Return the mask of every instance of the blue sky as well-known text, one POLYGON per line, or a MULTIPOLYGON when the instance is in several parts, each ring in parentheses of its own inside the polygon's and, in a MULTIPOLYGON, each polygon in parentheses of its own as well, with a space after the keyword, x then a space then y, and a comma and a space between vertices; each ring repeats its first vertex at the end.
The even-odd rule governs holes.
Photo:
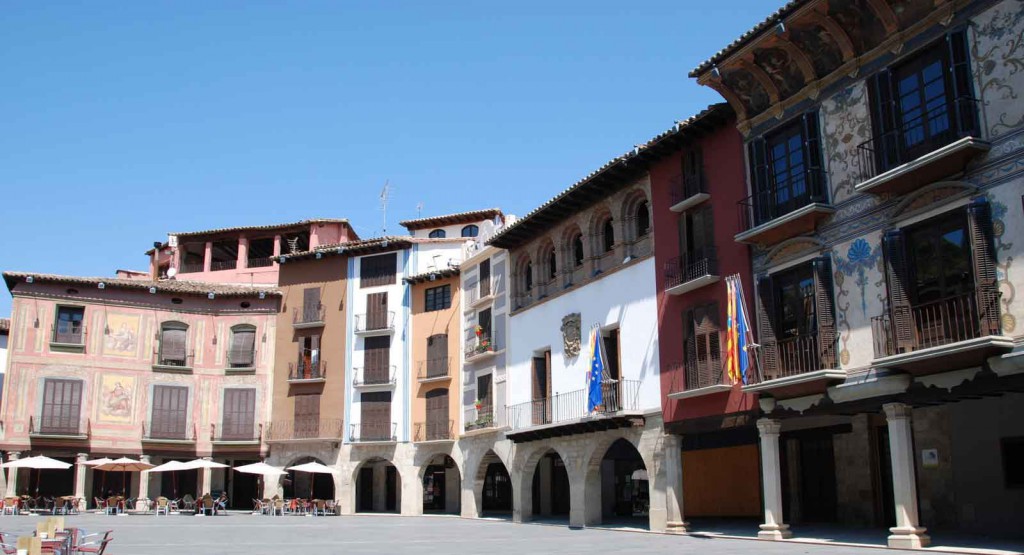
MULTIPOLYGON (((778 7, 754 0, 613 2, 600 0, 562 2, 523 0, 515 2, 132 2, 112 3, 6 2, 0 24, 0 269, 110 276, 116 268, 146 269, 145 250, 169 232, 290 221, 313 217, 348 217, 362 237, 378 235, 383 225, 377 197, 386 180, 392 185, 388 232, 401 232, 396 221, 415 216, 418 202, 426 215, 496 206, 522 215, 607 161, 721 98, 686 76, 687 72, 778 7)), ((10 295, 0 295, 0 315, 9 313, 10 295)))

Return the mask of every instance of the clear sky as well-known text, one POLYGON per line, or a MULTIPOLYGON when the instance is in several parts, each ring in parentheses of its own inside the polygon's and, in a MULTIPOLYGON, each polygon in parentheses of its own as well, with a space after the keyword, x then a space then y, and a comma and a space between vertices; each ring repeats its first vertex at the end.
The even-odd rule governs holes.
MULTIPOLYGON (((722 98, 686 76, 687 72, 779 7, 783 1, 719 0, 453 2, 443 1, 222 2, 3 2, 0 30, 0 269, 81 275, 112 275, 116 268, 146 269, 145 251, 169 232, 294 221, 310 217, 347 217, 363 238, 380 234, 383 224, 378 198, 385 180, 392 185, 387 232, 400 233, 399 220, 416 216, 421 202, 424 216, 495 206, 521 216, 612 158, 722 98)), ((0 293, 0 316, 10 313, 10 295, 0 293)))

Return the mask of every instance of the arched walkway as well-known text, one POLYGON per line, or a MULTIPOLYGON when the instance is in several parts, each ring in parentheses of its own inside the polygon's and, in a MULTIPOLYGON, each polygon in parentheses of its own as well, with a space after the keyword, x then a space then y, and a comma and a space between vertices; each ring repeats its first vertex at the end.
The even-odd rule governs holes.
POLYGON ((423 486, 423 512, 437 514, 460 514, 461 504, 460 494, 461 486, 461 478, 458 467, 454 459, 446 454, 438 454, 431 458, 426 464, 421 467, 421 482, 423 486))
POLYGON ((476 499, 479 516, 490 516, 511 517, 513 506, 512 480, 507 468, 503 462, 493 450, 488 450, 481 460, 476 472, 474 487, 474 495, 476 499))
MULTIPOLYGON (((336 500, 334 478, 330 475, 319 475, 303 472, 290 471, 284 478, 283 483, 284 498, 336 500)), ((307 456, 295 459, 285 466, 287 468, 310 462, 325 463, 315 457, 307 456)))
MULTIPOLYGON (((592 464, 588 471, 586 482, 588 506, 588 525, 608 524, 649 529, 650 483, 646 465, 636 446, 624 437, 614 441, 603 454, 597 464, 592 464), (600 508, 600 513, 591 502, 600 508)), ((596 452, 594 457, 602 455, 596 452)))
POLYGON ((355 512, 388 512, 397 513, 401 511, 401 476, 396 467, 387 459, 377 457, 366 460, 355 469, 353 482, 355 487, 355 512))
POLYGON ((531 500, 530 512, 533 520, 555 521, 568 523, 570 514, 570 481, 565 462, 556 450, 551 449, 541 455, 534 465, 531 479, 529 485, 531 493, 531 500))

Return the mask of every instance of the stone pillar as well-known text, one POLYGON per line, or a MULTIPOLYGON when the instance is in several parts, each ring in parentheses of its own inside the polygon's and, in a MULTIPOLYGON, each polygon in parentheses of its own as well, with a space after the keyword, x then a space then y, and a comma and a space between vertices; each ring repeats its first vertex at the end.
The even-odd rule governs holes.
MULTIPOLYGON (((605 498, 603 494, 604 468, 603 462, 598 462, 594 468, 584 462, 578 472, 579 476, 578 481, 583 489, 584 526, 594 526, 602 523, 605 498)), ((609 477, 613 476, 612 472, 609 477)))
POLYGON ((461 501, 460 496, 461 488, 460 477, 458 469, 454 467, 445 469, 445 511, 452 514, 460 514, 460 509, 461 501))
MULTIPOLYGON (((212 483, 212 468, 201 468, 200 485, 200 497, 211 493, 212 483)), ((202 457, 203 460, 212 461, 212 457, 202 457)))
POLYGON ((247 261, 248 257, 248 247, 249 245, 248 238, 243 235, 239 237, 238 243, 236 268, 240 270, 248 267, 247 261))
POLYGON ((280 263, 278 261, 282 251, 282 245, 281 243, 282 239, 282 235, 275 235, 273 245, 273 265, 276 266, 280 263))
POLYGON ((205 243, 204 251, 203 270, 205 272, 210 272, 212 267, 212 247, 213 243, 209 241, 205 243))
MULTIPOLYGON (((146 472, 139 472, 139 486, 137 498, 140 498, 136 505, 136 509, 149 510, 150 505, 149 500, 149 488, 152 477, 152 473, 146 472)), ((147 464, 151 464, 151 459, 150 455, 141 455, 140 461, 147 464)))
MULTIPOLYGON (((588 524, 587 517, 588 512, 587 499, 586 468, 575 468, 575 460, 570 468, 570 462, 566 461, 566 470, 568 474, 570 490, 570 500, 569 523, 569 528, 583 528, 588 524)), ((550 501, 550 494, 551 488, 549 482, 548 489, 548 495, 546 496, 550 501)), ((591 501, 597 501, 597 510, 600 511, 599 498, 591 501)), ((598 481, 600 480, 600 473, 597 471, 598 481)), ((598 491, 600 486, 598 482, 598 491)))
POLYGON ((925 533, 926 529, 919 526, 919 516, 916 486, 916 474, 911 423, 912 409, 908 405, 900 403, 888 403, 883 406, 888 424, 896 521, 896 526, 889 530, 893 533, 888 538, 888 546, 892 548, 907 549, 921 548, 929 545, 930 539, 925 533))
POLYGON ((399 472, 399 497, 398 501, 400 512, 403 516, 418 516, 423 514, 423 488, 422 477, 420 476, 416 467, 408 466, 405 472, 399 472))
MULTIPOLYGON (((19 468, 8 468, 8 476, 6 492, 6 497, 14 497, 17 493, 17 481, 19 468)), ((21 453, 18 451, 12 451, 8 453, 8 462, 19 460, 21 453)))
POLYGON ((386 465, 382 464, 374 463, 372 467, 373 471, 372 504, 373 511, 378 512, 382 512, 386 510, 386 492, 387 488, 386 471, 386 465))
POLYGON ((539 492, 540 498, 539 502, 540 508, 540 516, 547 517, 551 517, 552 507, 551 498, 553 462, 553 458, 545 456, 541 458, 536 470, 539 474, 539 479, 540 485, 539 492))
POLYGON ((788 538, 792 536, 788 525, 783 523, 779 438, 781 427, 781 422, 777 420, 765 419, 759 419, 757 425, 760 435, 763 483, 764 517, 765 522, 760 526, 759 539, 776 540, 788 538))
POLYGON ((88 467, 84 464, 88 459, 88 453, 78 453, 76 456, 76 461, 74 481, 74 495, 78 500, 78 510, 82 511, 86 510, 87 501, 86 500, 86 480, 88 467))
POLYGON ((648 468, 648 474, 652 479, 649 483, 651 504, 650 509, 649 526, 652 531, 682 533, 687 531, 688 523, 684 521, 681 446, 681 440, 679 436, 665 434, 661 439, 661 449, 651 458, 656 461, 657 468, 653 469, 648 468))

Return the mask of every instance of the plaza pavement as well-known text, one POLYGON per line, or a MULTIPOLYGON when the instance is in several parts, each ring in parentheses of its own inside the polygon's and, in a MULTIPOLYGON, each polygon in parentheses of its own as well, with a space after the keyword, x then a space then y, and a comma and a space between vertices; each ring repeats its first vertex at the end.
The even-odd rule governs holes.
MULTIPOLYGON (((344 554, 422 554, 465 553, 474 555, 595 554, 692 554, 709 555, 744 553, 755 555, 839 555, 908 554, 914 552, 858 547, 715 538, 595 529, 571 530, 564 526, 519 525, 504 521, 462 519, 455 517, 402 517, 389 515, 330 517, 267 516, 234 513, 215 517, 133 515, 129 516, 108 516, 91 514, 66 517, 66 525, 84 528, 89 533, 112 529, 114 541, 108 546, 108 555, 278 555, 284 553, 299 553, 323 555, 344 554)), ((24 516, 0 516, 0 530, 20 535, 31 534, 40 518, 24 516)))

